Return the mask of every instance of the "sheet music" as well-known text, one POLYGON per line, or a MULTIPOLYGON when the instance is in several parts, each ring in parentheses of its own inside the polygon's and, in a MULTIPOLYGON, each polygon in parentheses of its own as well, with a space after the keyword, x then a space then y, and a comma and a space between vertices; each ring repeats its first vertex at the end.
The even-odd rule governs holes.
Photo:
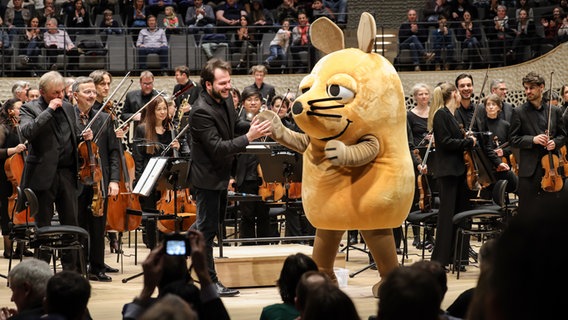
POLYGON ((145 196, 149 196, 162 171, 163 171, 168 162, 168 157, 154 157, 150 159, 134 189, 132 194, 136 194, 145 196))

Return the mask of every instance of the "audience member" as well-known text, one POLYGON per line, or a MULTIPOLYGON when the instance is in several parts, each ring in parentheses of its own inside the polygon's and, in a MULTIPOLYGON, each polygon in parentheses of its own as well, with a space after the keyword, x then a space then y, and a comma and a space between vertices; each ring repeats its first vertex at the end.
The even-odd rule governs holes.
POLYGON ((52 276, 47 283, 44 305, 44 309, 46 314, 41 318, 54 319, 79 320, 84 319, 90 319, 89 312, 87 307, 91 294, 91 287, 89 281, 79 273, 74 271, 64 270, 52 276))
POLYGON ((22 261, 12 268, 8 275, 8 285, 12 292, 12 296, 11 300, 16 304, 16 309, 4 307, 0 309, 0 318, 4 319, 21 320, 26 319, 39 318, 43 313, 43 304, 46 292, 46 287, 49 280, 53 275, 50 265, 46 262, 35 258, 31 258, 22 261))
POLYGON ((51 18, 46 23, 46 32, 44 32, 44 42, 46 50, 47 64, 52 70, 56 70, 60 67, 57 63, 57 56, 61 54, 68 57, 68 63, 65 67, 72 70, 78 68, 78 59, 79 53, 77 48, 66 31, 59 29, 57 19, 51 18))
POLYGON ((231 46, 234 52, 238 52, 240 55, 239 63, 237 64, 236 69, 248 68, 250 60, 250 55, 256 51, 256 47, 258 40, 253 30, 249 26, 249 18, 244 15, 240 17, 240 28, 236 30, 236 35, 234 35, 234 40, 231 46))
POLYGON ((138 52, 138 66, 142 69, 147 69, 147 56, 152 53, 156 53, 159 55, 160 65, 162 71, 162 75, 166 76, 168 67, 168 41, 165 33, 163 29, 157 27, 156 17, 150 14, 147 18, 147 28, 141 29, 137 38, 136 45, 138 52))
POLYGON ((491 60, 497 65, 503 65, 505 58, 507 58, 506 54, 509 54, 509 59, 512 58, 509 49, 514 36, 514 32, 511 28, 507 14, 507 8, 502 5, 498 5, 496 15, 493 19, 494 22, 492 26, 488 27, 486 30, 488 40, 491 54, 491 60))
POLYGON ((312 22, 316 20, 317 18, 322 17, 326 17, 333 21, 336 21, 336 18, 331 9, 323 5, 323 0, 314 0, 312 3, 312 14, 309 20, 312 22))
POLYGON ((251 23, 251 27, 253 27, 253 33, 259 34, 268 33, 272 31, 272 27, 274 24, 274 18, 272 14, 269 10, 264 7, 262 0, 252 0, 251 9, 249 15, 251 23))
POLYGON ((310 41, 310 33, 309 35, 310 24, 308 18, 306 14, 301 11, 298 15, 298 24, 292 30, 292 40, 290 46, 290 51, 292 55, 292 63, 295 68, 298 68, 295 73, 305 73, 309 72, 313 63, 315 63, 315 51, 310 41), (308 60, 306 65, 301 58, 300 52, 305 52, 308 51, 308 60))
POLYGON ((422 10, 423 17, 423 21, 425 21, 430 26, 436 26, 438 21, 439 15, 443 15, 447 17, 451 16, 451 9, 449 5, 446 0, 426 0, 425 4, 422 10))
POLYGON ((323 3, 324 7, 329 8, 331 9, 333 13, 336 18, 336 22, 340 25, 345 25, 347 21, 347 0, 323 0, 323 3))
POLYGON ((274 18, 275 22, 279 28, 285 19, 288 19, 289 24, 293 26, 297 24, 298 9, 295 6, 294 0, 283 0, 280 5, 276 9, 274 18))
POLYGON ((301 318, 303 320, 324 320, 331 319, 354 320, 361 320, 353 302, 350 297, 334 284, 328 283, 324 283, 309 290, 304 309, 301 318))
POLYGON ((131 30, 131 33, 136 34, 138 30, 147 26, 146 22, 148 13, 144 0, 134 0, 131 5, 126 11, 126 15, 125 19, 126 25, 130 28, 135 28, 135 30, 131 30))
POLYGON ((108 9, 103 12, 103 18, 99 26, 100 33, 104 33, 108 35, 113 34, 122 34, 123 30, 120 25, 118 21, 114 20, 113 13, 111 10, 108 9))
POLYGON ((188 303, 178 296, 173 294, 168 294, 157 301, 140 316, 139 320, 161 320, 165 319, 176 320, 197 320, 198 318, 197 314, 188 303))
POLYGON ((213 34, 216 21, 215 15, 211 5, 203 4, 203 0, 194 0, 194 6, 188 8, 185 17, 185 22, 188 27, 188 31, 191 33, 197 33, 202 29, 204 33, 213 34))
POLYGON ((318 269, 316 263, 308 256, 298 252, 297 254, 289 255, 284 262, 277 284, 283 303, 272 304, 263 308, 260 318, 261 320, 282 319, 295 319, 300 315, 295 306, 296 296, 296 289, 302 275, 308 271, 317 271, 318 269))
POLYGON ((519 14, 520 10, 525 10, 528 14, 528 18, 533 21, 534 21, 533 5, 534 5, 531 1, 527 0, 518 0, 516 4, 515 17, 516 20, 519 20, 519 14))
POLYGON ((379 290, 379 298, 377 320, 384 320, 409 319, 432 320, 439 320, 439 315, 441 303, 442 289, 430 272, 419 268, 405 267, 400 267, 390 272, 383 282, 379 290))
POLYGON ((216 21, 218 28, 218 32, 223 33, 228 33, 238 28, 239 24, 239 20, 241 16, 248 16, 248 14, 244 7, 239 1, 235 0, 226 0, 226 2, 217 8, 216 13, 216 21))
POLYGON ((268 68, 270 67, 273 60, 277 59, 281 64, 280 68, 284 71, 287 61, 286 53, 289 45, 291 36, 290 25, 290 21, 286 19, 282 22, 281 28, 278 30, 273 39, 270 43, 270 54, 263 63, 268 68))
POLYGON ((300 314, 299 319, 303 319, 305 307, 306 307, 307 300, 311 293, 310 289, 311 290, 317 287, 328 284, 332 284, 332 281, 326 273, 319 271, 313 271, 309 270, 304 272, 301 276, 296 286, 296 293, 295 304, 296 308, 300 314))
POLYGON ((132 302, 124 305, 122 312, 123 320, 138 319, 140 315, 157 301, 162 299, 169 294, 175 294, 181 297, 192 306, 202 320, 217 320, 230 319, 227 311, 217 292, 216 288, 210 277, 207 269, 205 241, 201 232, 193 230, 187 231, 188 243, 191 248, 191 256, 192 266, 200 284, 200 291, 194 285, 187 268, 187 256, 171 256, 166 254, 162 243, 156 246, 150 253, 142 265, 144 278, 144 284, 140 293, 132 302), (155 288, 159 289, 158 298, 152 298, 155 288))
POLYGON ((270 108, 271 104, 270 104, 273 98, 276 94, 274 86, 264 82, 265 77, 268 71, 265 65, 256 65, 251 68, 250 73, 254 78, 254 83, 246 87, 252 87, 259 90, 262 96, 262 104, 270 108))
POLYGON ((23 56, 20 61, 23 65, 29 65, 31 70, 31 76, 37 76, 36 70, 40 69, 39 62, 39 55, 41 54, 41 50, 44 45, 43 38, 43 34, 40 29, 39 24, 39 17, 34 17, 29 20, 27 28, 24 31, 18 38, 19 46, 18 54, 23 56))
POLYGON ((420 71, 420 59, 421 57, 427 62, 431 61, 436 54, 432 52, 428 52, 423 48, 428 38, 428 26, 418 22, 417 13, 415 9, 410 9, 407 13, 407 21, 402 23, 399 29, 398 38, 399 46, 399 50, 408 49, 411 51, 412 58, 415 71, 420 71))
POLYGON ((433 47, 434 53, 435 71, 440 71, 441 69, 440 65, 443 64, 444 70, 450 70, 450 63, 455 63, 454 54, 455 47, 454 46, 454 33, 452 29, 447 25, 447 18, 443 15, 438 15, 438 28, 432 31, 433 38, 432 36, 433 47), (445 56, 441 55, 444 50, 445 52, 445 56))
POLYGON ((8 7, 5 12, 3 17, 5 21, 5 24, 8 28, 8 33, 11 35, 11 39, 13 39, 14 35, 22 33, 24 29, 27 25, 32 16, 30 10, 27 8, 23 7, 23 0, 13 0, 13 7, 8 7))
POLYGON ((83 0, 74 0, 73 11, 69 14, 67 16, 65 25, 68 29, 70 34, 74 36, 80 34, 87 34, 91 33, 91 23, 89 18, 90 14, 84 6, 83 4, 83 0))
POLYGON ((162 23, 165 29, 167 35, 173 34, 177 34, 181 33, 181 28, 180 30, 181 22, 178 18, 178 15, 175 10, 173 6, 169 5, 171 6, 166 6, 164 10, 164 17, 162 23))
POLYGON ((481 40, 482 39, 481 26, 478 21, 473 21, 471 13, 468 11, 463 12, 463 19, 456 28, 456 39, 461 45, 462 49, 468 49, 463 51, 464 53, 462 60, 469 65, 469 69, 475 67, 479 67, 481 62, 485 61, 485 58, 481 51, 482 47, 481 40))
POLYGON ((565 13, 562 17, 562 24, 558 30, 557 35, 557 43, 559 44, 568 41, 568 15, 566 14, 565 13))
POLYGON ((36 10, 36 15, 39 19, 39 24, 41 28, 45 27, 46 22, 51 18, 55 18, 59 21, 64 21, 59 13, 59 11, 57 11, 55 7, 54 0, 44 0, 44 8, 40 11, 37 7, 36 10))
POLYGON ((472 19, 477 20, 478 19, 477 15, 477 11, 475 7, 471 4, 469 0, 456 0, 449 3, 450 8, 449 10, 451 15, 447 17, 450 21, 455 22, 459 22, 463 20, 463 16, 465 12, 469 12, 473 16, 472 19))
POLYGON ((148 9, 148 14, 152 15, 157 16, 164 13, 167 6, 173 6, 174 8, 178 6, 174 0, 147 0, 146 2, 148 9))
POLYGON ((511 49, 507 52, 507 56, 511 58, 511 62, 512 64, 524 62, 529 59, 538 52, 538 45, 536 28, 534 23, 528 16, 526 9, 520 9, 519 16, 516 26, 512 28, 514 34, 514 38, 512 42, 511 49), (528 55, 523 53, 528 51, 528 55))

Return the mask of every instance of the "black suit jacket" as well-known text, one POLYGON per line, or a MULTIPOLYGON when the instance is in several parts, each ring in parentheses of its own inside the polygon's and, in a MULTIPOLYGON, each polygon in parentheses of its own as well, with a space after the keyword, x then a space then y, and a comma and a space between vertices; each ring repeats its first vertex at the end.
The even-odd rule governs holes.
POLYGON ((458 122, 447 107, 443 107, 436 112, 433 119, 433 129, 436 153, 435 162, 436 171, 435 174, 436 178, 447 176, 459 176, 466 173, 466 169, 463 154, 463 152, 473 147, 473 139, 465 139, 458 122))
MULTIPOLYGON (((47 190, 52 184, 54 180, 55 174, 58 169, 59 157, 59 143, 56 136, 56 122, 54 118, 54 111, 49 108, 42 96, 41 98, 25 103, 22 107, 20 117, 21 117, 20 128, 23 136, 29 143, 29 149, 21 184, 23 188, 30 188, 34 190, 47 190)), ((71 139, 74 147, 73 149, 74 165, 71 169, 76 173, 78 172, 78 155, 77 150, 79 129, 77 127, 77 122, 74 107, 69 103, 64 101, 61 108, 69 125, 74 130, 71 134, 71 139)))
POLYGON ((238 131, 250 126, 250 124, 238 118, 231 98, 226 99, 219 105, 204 89, 192 108, 189 119, 191 131, 191 162, 189 178, 192 185, 199 188, 210 190, 226 190, 231 175, 236 154, 244 151, 249 143, 246 135, 235 136, 238 131))
MULTIPOLYGON (((533 143, 534 136, 544 133, 545 128, 540 128, 536 125, 537 121, 537 111, 529 102, 525 102, 524 104, 514 109, 511 121, 510 132, 511 146, 519 148, 520 157, 517 161, 519 165, 518 177, 530 177, 534 175, 537 168, 542 168, 540 161, 546 153, 545 148, 541 145, 537 145, 533 143)), ((542 105, 543 111, 548 118, 548 111, 551 107, 550 121, 549 125, 550 129, 549 135, 552 137, 556 145, 556 153, 565 143, 566 134, 562 118, 561 109, 555 106, 542 105)))
POLYGON ((127 93, 125 98, 123 107, 121 111, 121 119, 126 120, 128 119, 141 108, 149 102, 153 97, 157 95, 158 91, 154 90, 148 95, 142 95, 142 92, 139 88, 138 90, 134 90, 127 93))

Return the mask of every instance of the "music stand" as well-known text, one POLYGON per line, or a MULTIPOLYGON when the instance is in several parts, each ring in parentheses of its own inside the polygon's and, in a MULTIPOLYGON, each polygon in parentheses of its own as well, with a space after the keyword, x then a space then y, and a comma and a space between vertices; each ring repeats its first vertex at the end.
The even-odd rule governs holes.
MULTIPOLYGON (((189 173, 189 161, 185 158, 155 157, 150 159, 132 193, 148 197, 153 192, 154 188, 159 191, 172 190, 175 192, 189 187, 188 179, 189 173)), ((177 208, 177 197, 174 195, 174 213, 173 218, 169 217, 158 217, 157 220, 166 219, 173 219, 176 221, 175 226, 175 232, 179 234, 182 221, 178 215, 177 208)), ((123 284, 142 275, 143 272, 122 280, 123 284)), ((158 233, 158 228, 155 232, 158 233)))

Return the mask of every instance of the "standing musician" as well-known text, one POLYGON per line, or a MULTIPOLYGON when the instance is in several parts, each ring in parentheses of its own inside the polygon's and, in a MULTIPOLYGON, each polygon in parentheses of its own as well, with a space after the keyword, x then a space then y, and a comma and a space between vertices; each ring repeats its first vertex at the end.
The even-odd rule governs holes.
MULTIPOLYGON (((119 189, 118 183, 120 179, 119 162, 119 146, 108 113, 100 112, 94 122, 93 119, 97 113, 93 107, 97 94, 96 88, 93 79, 89 77, 78 77, 72 87, 74 96, 77 103, 75 110, 78 120, 78 126, 81 131, 92 121, 91 128, 95 136, 94 140, 86 140, 79 148, 87 148, 87 143, 94 143, 98 150, 98 156, 95 154, 97 164, 102 172, 102 180, 94 185, 82 183, 81 190, 78 200, 78 215, 79 225, 89 232, 90 237, 89 260, 89 279, 93 281, 109 282, 113 279, 106 275, 107 268, 104 262, 105 232, 107 215, 104 203, 107 196, 117 196, 119 189)), ((84 165, 90 159, 82 159, 84 165)), ((82 155, 85 150, 80 150, 82 155)))
MULTIPOLYGON (((25 144, 20 141, 20 136, 18 132, 20 113, 20 109, 23 102, 18 98, 11 98, 4 103, 0 112, 0 204, 0 225, 2 233, 4 245, 4 258, 10 258, 11 254, 13 258, 20 258, 21 247, 13 253, 8 252, 12 246, 10 236, 10 214, 8 208, 9 202, 9 198, 13 193, 14 187, 12 183, 8 178, 5 169, 5 162, 12 156, 23 152, 27 149, 25 144)), ((23 252, 28 255, 26 252, 32 253, 27 250, 23 252)), ((16 174, 12 170, 12 174, 16 174)))
POLYGON ((248 86, 249 87, 255 88, 260 91, 263 100, 262 104, 270 107, 270 105, 266 105, 271 102, 273 98, 276 94, 275 87, 265 82, 264 81, 266 75, 268 71, 265 65, 259 64, 260 65, 255 65, 251 67, 250 73, 254 78, 254 83, 248 86))
POLYGON ((565 144, 566 132, 562 120, 562 116, 560 108, 543 103, 543 92, 545 88, 545 79, 535 72, 530 72, 521 80, 528 100, 520 106, 514 109, 510 129, 510 139, 512 146, 519 148, 519 173, 518 194, 519 198, 518 209, 518 215, 528 215, 540 212, 546 212, 545 208, 552 210, 559 210, 558 204, 562 196, 562 192, 546 192, 540 187, 547 170, 553 170, 557 168, 545 168, 549 161, 543 161, 543 157, 557 154, 558 150, 565 144))
POLYGON ((105 70, 99 69, 100 70, 95 70, 90 73, 89 77, 93 79, 96 89, 96 97, 95 101, 93 105, 93 110, 97 111, 104 105, 105 101, 108 96, 110 92, 110 88, 112 81, 112 76, 109 72, 105 70))
POLYGON ((227 202, 227 188, 231 173, 235 154, 245 151, 248 144, 261 137, 270 135, 269 128, 270 124, 267 120, 261 123, 254 118, 250 124, 237 118, 230 91, 231 87, 231 68, 228 62, 214 58, 207 62, 201 72, 201 85, 203 90, 190 112, 191 148, 192 158, 188 181, 192 184, 196 196, 197 212, 197 220, 193 227, 205 234, 207 261, 210 276, 220 296, 236 296, 240 291, 225 287, 219 280, 215 269, 213 254, 213 240, 219 229, 219 221, 221 217, 225 217, 227 202), (251 126, 246 134, 238 136, 234 133, 247 126, 251 126))
MULTIPOLYGON (((240 234, 241 238, 258 238, 271 236, 270 225, 269 209, 263 201, 244 201, 239 204, 241 213, 240 234)), ((241 153, 236 156, 236 171, 235 175, 236 191, 248 194, 259 194, 259 187, 262 178, 259 174, 260 163, 257 155, 253 154, 241 153)), ((241 96, 244 110, 240 115, 241 120, 249 122, 259 113, 261 105, 261 95, 259 91, 253 88, 247 87, 243 91, 241 96)), ((242 243, 245 245, 255 243, 242 243)), ((247 132, 239 132, 243 134, 247 132)))
MULTIPOLYGON (((190 89, 177 96, 174 101, 175 102, 176 112, 172 117, 175 126, 180 129, 184 127, 188 122, 190 108, 198 98, 201 88, 189 78, 190 69, 186 66, 179 66, 175 68, 175 73, 176 85, 174 86, 172 95, 177 95, 175 94, 181 92, 189 85, 193 85, 190 89)), ((185 140, 185 142, 181 144, 189 149, 190 134, 190 130, 186 130, 183 140, 185 140)), ((181 152, 188 155, 190 150, 184 150, 181 152)))
MULTIPOLYGON (((180 143, 174 139, 175 133, 172 126, 171 119, 168 115, 168 105, 166 100, 163 96, 159 96, 146 106, 146 115, 142 121, 135 129, 133 155, 135 162, 135 180, 138 181, 147 165, 152 157, 161 156, 162 152, 170 143, 172 147, 165 156, 173 156, 175 152, 180 149, 180 143)), ((159 191, 155 190, 147 197, 140 196, 139 198, 142 209, 156 209, 156 204, 161 196, 159 191)), ((145 229, 146 235, 146 243, 149 248, 153 248, 156 243, 156 226, 155 221, 148 222, 145 229)))
MULTIPOLYGON (((78 226, 78 206, 77 202, 78 188, 78 145, 80 132, 77 126, 76 114, 73 105, 63 100, 65 84, 63 76, 56 71, 51 71, 44 74, 39 80, 40 98, 26 103, 21 107, 21 123, 20 127, 22 135, 29 143, 29 151, 26 161, 21 183, 22 189, 29 188, 37 195, 38 205, 41 209, 34 218, 38 227, 49 226, 54 214, 54 205, 58 212, 59 220, 62 225, 78 226)), ((76 256, 69 252, 64 252, 61 257, 63 269, 77 270, 76 256)), ((82 135, 83 139, 88 140, 94 139, 92 130, 88 129, 82 135)), ((50 262, 49 253, 41 257, 50 262)))
MULTIPOLYGON (((469 205, 466 181, 466 168, 463 155, 465 150, 470 150, 477 144, 477 139, 472 135, 465 137, 455 116, 456 110, 460 104, 461 96, 456 87, 452 84, 446 82, 441 84, 434 89, 433 98, 428 121, 428 128, 432 130, 435 138, 436 148, 435 164, 437 169, 434 175, 438 179, 440 203, 437 224, 435 243, 432 255, 432 260, 437 261, 446 266, 453 262, 455 229, 451 219, 457 213, 468 209, 469 205)), ((468 256, 469 246, 463 246, 465 252, 463 256, 468 256)), ((469 237, 467 239, 465 243, 469 243, 469 237)))
POLYGON ((499 118, 500 118, 510 123, 512 115, 512 111, 515 106, 512 104, 506 101, 507 97, 508 90, 507 85, 505 81, 501 79, 493 79, 490 84, 490 92, 493 94, 497 94, 500 98, 502 102, 501 112, 499 112, 499 118))
POLYGON ((484 142, 491 144, 492 148, 486 149, 487 155, 492 164, 493 173, 497 180, 507 180, 507 192, 516 192, 518 179, 511 169, 508 159, 512 152, 509 143, 509 134, 510 124, 499 116, 502 112, 501 106, 503 102, 500 96, 496 94, 491 94, 485 98, 485 107, 483 112, 479 119, 479 129, 488 133, 482 137, 488 141, 484 142))
MULTIPOLYGON (((428 118, 430 110, 430 102, 431 88, 427 85, 423 83, 417 83, 412 87, 412 92, 416 105, 407 112, 407 121, 413 140, 413 145, 415 148, 427 146, 432 138, 432 134, 428 130, 428 118)), ((421 243, 420 232, 420 227, 413 227, 414 239, 412 245, 420 249, 424 246, 427 249, 431 249, 434 243, 433 236, 433 230, 428 228, 425 243, 421 243)), ((415 197, 411 211, 419 210, 418 202, 420 193, 416 185, 415 197)), ((426 177, 429 181, 429 185, 433 186, 432 177, 427 175, 426 177)), ((415 175, 420 175, 420 169, 415 165, 415 175)), ((401 233, 401 231, 395 231, 395 233, 401 233)))
MULTIPOLYGON (((474 114, 475 108, 480 108, 475 102, 473 98, 473 93, 474 87, 473 78, 470 74, 462 73, 456 77, 455 81, 455 85, 461 97, 460 103, 455 113, 455 116, 458 121, 458 123, 462 125, 465 131, 469 128, 474 114)), ((479 132, 477 126, 477 122, 475 122, 472 128, 473 131, 479 132)))

